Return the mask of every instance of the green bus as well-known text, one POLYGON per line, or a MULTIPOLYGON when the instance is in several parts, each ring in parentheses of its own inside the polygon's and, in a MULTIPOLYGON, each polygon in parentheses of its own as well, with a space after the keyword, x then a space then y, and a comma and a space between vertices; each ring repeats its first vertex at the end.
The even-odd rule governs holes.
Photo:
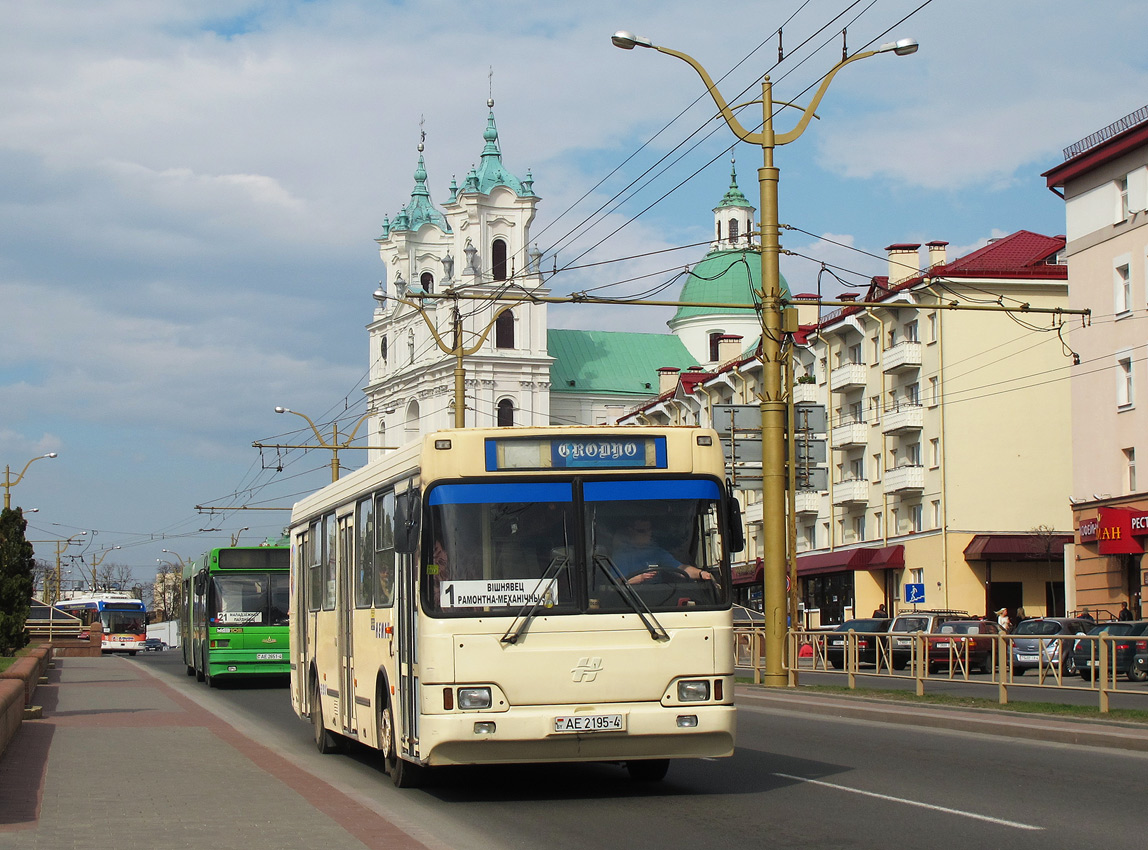
POLYGON ((213 687, 220 680, 289 675, 288 620, 289 594, 289 547, 284 540, 258 546, 214 548, 185 565, 183 576, 183 609, 181 613, 182 648, 187 674, 213 687))

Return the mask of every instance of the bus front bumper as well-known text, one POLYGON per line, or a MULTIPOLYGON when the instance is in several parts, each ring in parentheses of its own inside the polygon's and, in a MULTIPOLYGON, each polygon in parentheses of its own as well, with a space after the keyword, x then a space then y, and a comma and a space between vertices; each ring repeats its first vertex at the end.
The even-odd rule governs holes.
POLYGON ((481 764, 488 763, 606 761, 661 758, 722 758, 733 754, 736 710, 733 705, 666 706, 654 704, 595 705, 593 715, 622 715, 625 719, 625 731, 555 732, 556 719, 586 712, 586 706, 517 707, 505 712, 471 712, 420 716, 419 749, 424 762, 433 765, 481 764))

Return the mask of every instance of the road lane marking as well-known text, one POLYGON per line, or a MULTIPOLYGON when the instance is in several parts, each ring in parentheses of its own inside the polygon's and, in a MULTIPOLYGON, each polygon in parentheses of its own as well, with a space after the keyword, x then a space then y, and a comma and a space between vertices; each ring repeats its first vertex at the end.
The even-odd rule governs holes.
POLYGON ((969 818, 1019 829, 1033 831, 1042 831, 1044 827, 1027 824, 956 809, 859 789, 833 783, 782 773, 773 773, 778 777, 825 787, 879 799, 969 818))

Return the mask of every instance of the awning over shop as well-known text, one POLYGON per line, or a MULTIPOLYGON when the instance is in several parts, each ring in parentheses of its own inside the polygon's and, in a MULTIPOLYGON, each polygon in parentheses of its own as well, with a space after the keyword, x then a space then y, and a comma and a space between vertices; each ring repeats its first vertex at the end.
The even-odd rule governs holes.
POLYGON ((797 558, 797 571, 799 576, 817 575, 850 571, 901 568, 905 565, 903 544, 884 547, 864 547, 840 550, 803 556, 797 558))
POLYGON ((1073 534, 1053 534, 1043 535, 1031 534, 976 534, 964 550, 965 560, 1002 561, 1042 561, 1050 559, 1061 560, 1064 546, 1073 543, 1073 534))

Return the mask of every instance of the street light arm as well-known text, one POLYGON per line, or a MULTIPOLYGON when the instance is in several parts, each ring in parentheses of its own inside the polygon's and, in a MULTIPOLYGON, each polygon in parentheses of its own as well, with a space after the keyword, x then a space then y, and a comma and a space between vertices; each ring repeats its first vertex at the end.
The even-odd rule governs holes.
POLYGON ((871 50, 855 54, 837 63, 824 77, 818 90, 809 104, 805 109, 797 125, 790 131, 775 135, 775 145, 782 145, 792 142, 802 135, 835 75, 848 64, 877 54, 880 50, 871 50))
POLYGON ((719 91, 706 70, 692 57, 685 53, 657 45, 649 45, 657 51, 678 58, 690 65, 699 75, 721 114, 735 134, 743 141, 756 145, 763 145, 764 137, 762 133, 751 133, 742 126, 734 113, 719 91))
POLYGON ((320 444, 324 448, 334 448, 327 443, 315 424, 307 415, 289 408, 275 407, 275 413, 290 413, 302 417, 309 425, 320 444))

